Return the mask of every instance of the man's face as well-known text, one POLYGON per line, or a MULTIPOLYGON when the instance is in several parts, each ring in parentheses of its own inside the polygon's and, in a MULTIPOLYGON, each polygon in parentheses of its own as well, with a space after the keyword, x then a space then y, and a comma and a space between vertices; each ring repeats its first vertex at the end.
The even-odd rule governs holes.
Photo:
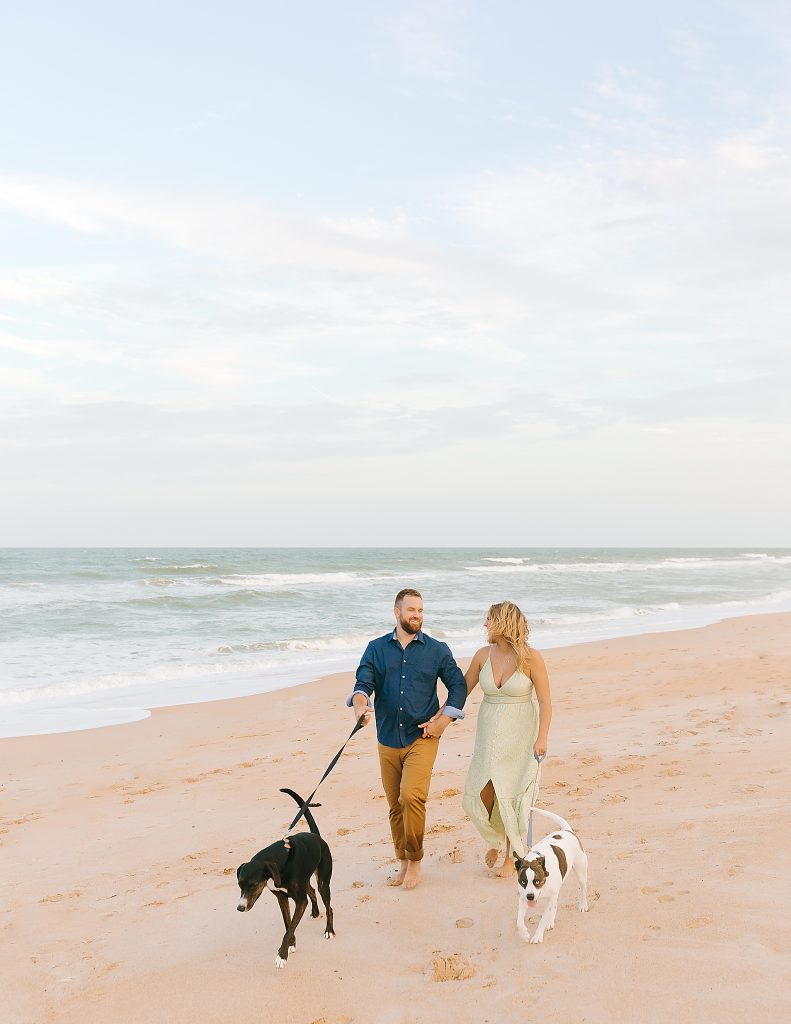
POLYGON ((394 611, 397 622, 406 633, 414 635, 421 629, 423 621, 423 604, 421 599, 413 596, 408 595, 402 599, 401 605, 395 607, 394 611))

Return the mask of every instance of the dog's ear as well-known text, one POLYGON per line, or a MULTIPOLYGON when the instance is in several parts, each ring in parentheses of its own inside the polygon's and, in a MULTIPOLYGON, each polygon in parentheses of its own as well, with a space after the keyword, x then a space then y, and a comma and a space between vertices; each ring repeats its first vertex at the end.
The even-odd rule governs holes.
POLYGON ((524 862, 518 855, 514 853, 513 855, 515 863, 516 869, 518 872, 522 869, 524 862))
POLYGON ((273 861, 265 861, 263 866, 269 874, 276 888, 282 888, 282 882, 279 868, 273 861))
POLYGON ((246 865, 247 864, 243 863, 237 868, 236 876, 237 878, 237 883, 238 881, 239 883, 242 870, 246 865))

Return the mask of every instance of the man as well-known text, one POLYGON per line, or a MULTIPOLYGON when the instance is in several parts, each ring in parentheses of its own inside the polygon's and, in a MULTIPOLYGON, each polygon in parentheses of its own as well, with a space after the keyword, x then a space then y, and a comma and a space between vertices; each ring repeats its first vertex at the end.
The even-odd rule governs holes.
POLYGON ((370 696, 375 695, 374 708, 382 783, 389 803, 389 818, 396 856, 400 861, 400 873, 388 883, 413 890, 419 883, 425 825, 425 809, 439 738, 454 718, 462 718, 467 692, 465 680, 447 645, 423 633, 423 604, 421 596, 415 589, 403 589, 396 596, 394 611, 395 630, 368 643, 357 671, 355 689, 346 704, 353 707, 357 719, 371 715, 370 696), (434 718, 438 711, 437 682, 439 677, 449 692, 442 714, 434 718))

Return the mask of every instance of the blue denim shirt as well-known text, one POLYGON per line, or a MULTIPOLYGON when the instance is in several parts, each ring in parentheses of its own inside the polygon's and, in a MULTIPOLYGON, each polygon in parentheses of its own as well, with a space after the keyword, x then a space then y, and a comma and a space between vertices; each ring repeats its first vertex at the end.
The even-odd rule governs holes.
POLYGON ((363 693, 368 698, 375 696, 374 707, 378 740, 382 745, 397 748, 406 747, 423 734, 418 725, 427 721, 438 711, 437 680, 441 679, 449 692, 444 713, 453 718, 464 718, 463 708, 467 695, 466 682, 447 645, 419 631, 405 649, 401 646, 395 630, 370 642, 363 655, 357 671, 355 689, 346 702, 350 707, 355 693, 363 693))

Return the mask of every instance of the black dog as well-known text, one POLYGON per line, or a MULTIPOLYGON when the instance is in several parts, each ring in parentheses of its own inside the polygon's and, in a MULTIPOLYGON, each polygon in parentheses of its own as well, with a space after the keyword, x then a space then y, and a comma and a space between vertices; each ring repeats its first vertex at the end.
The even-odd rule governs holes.
MULTIPOLYGON (((290 951, 296 948, 295 932, 310 899, 313 919, 320 916, 315 891, 310 883, 311 875, 316 874, 318 891, 326 910, 325 939, 334 938, 333 913, 330 903, 330 882, 332 870, 332 857, 328 845, 321 835, 310 811, 306 808, 304 815, 311 831, 298 833, 275 843, 260 851, 248 862, 241 864, 237 870, 237 878, 241 891, 238 912, 249 911, 271 880, 273 893, 278 901, 286 930, 274 964, 279 968, 284 968, 290 951), (289 897, 295 902, 293 917, 290 912, 289 897)), ((280 789, 291 796, 301 808, 304 801, 291 789, 280 789)))

